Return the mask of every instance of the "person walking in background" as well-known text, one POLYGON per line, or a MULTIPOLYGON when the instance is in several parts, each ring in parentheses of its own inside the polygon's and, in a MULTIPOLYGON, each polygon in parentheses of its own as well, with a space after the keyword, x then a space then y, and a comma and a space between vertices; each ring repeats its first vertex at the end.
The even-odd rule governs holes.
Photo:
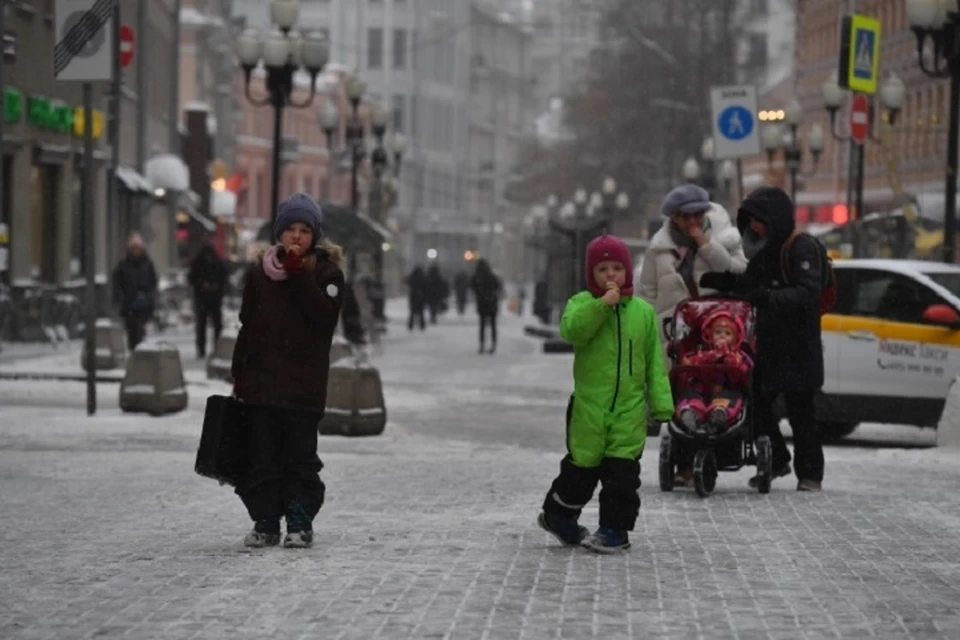
POLYGON ((191 263, 188 274, 188 282, 193 290, 197 357, 204 358, 206 351, 206 332, 208 318, 211 322, 213 327, 215 345, 222 331, 222 306, 227 283, 227 271, 225 265, 207 238, 205 243, 191 263))
POLYGON ((479 346, 478 353, 484 353, 485 345, 486 327, 490 328, 491 339, 490 354, 495 353, 497 342, 497 318, 502 287, 502 283, 500 279, 492 270, 488 262, 482 258, 478 260, 472 280, 471 285, 480 321, 479 332, 479 346))
POLYGON ((298 192, 280 203, 273 232, 278 243, 270 247, 251 271, 246 284, 240 310, 241 326, 234 352, 232 367, 235 394, 247 408, 251 458, 248 473, 236 489, 255 525, 244 541, 248 547, 274 546, 280 543, 280 519, 286 519, 285 547, 309 547, 313 541, 313 521, 324 502, 325 486, 318 474, 324 466, 317 455, 317 423, 324 415, 330 364, 330 348, 339 319, 344 291, 343 256, 341 248, 323 239, 320 228, 322 210, 310 196, 298 192))
POLYGON ((604 235, 593 240, 586 249, 586 291, 575 294, 566 305, 560 325, 561 336, 574 346, 574 391, 567 408, 567 454, 562 461, 560 472, 545 497, 538 524, 566 545, 582 544, 599 553, 615 553, 630 549, 629 532, 634 529, 640 506, 640 458, 644 450, 648 410, 656 419, 667 420, 673 414, 674 406, 654 310, 649 304, 633 296, 633 272, 627 244, 615 236, 604 235), (590 501, 598 482, 602 484, 599 500, 599 528, 589 540, 587 529, 578 523, 582 508, 590 501))
POLYGON ((127 338, 128 349, 132 351, 145 339, 145 328, 156 307, 158 280, 154 265, 146 253, 142 236, 134 231, 128 239, 126 256, 118 263, 113 273, 113 301, 124 321, 127 338))
POLYGON ((447 311, 447 299, 449 296, 449 285, 442 275, 439 266, 434 262, 427 268, 425 283, 425 301, 430 313, 430 324, 436 324, 438 316, 447 311))
POLYGON ((409 331, 413 331, 415 323, 418 323, 421 331, 425 330, 426 322, 425 316, 426 296, 426 277, 423 268, 417 265, 406 278, 406 283, 408 290, 408 304, 409 308, 408 327, 409 331))
POLYGON ((463 316, 465 312, 467 301, 468 290, 470 286, 470 278, 464 269, 457 272, 454 281, 454 286, 455 298, 458 315, 463 316))

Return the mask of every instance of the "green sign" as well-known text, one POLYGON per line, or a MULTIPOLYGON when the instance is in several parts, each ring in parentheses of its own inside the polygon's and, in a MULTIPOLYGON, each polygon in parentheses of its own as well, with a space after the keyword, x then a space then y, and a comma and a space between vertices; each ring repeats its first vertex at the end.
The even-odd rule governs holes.
POLYGON ((41 96, 29 96, 27 100, 27 116, 28 122, 40 128, 51 130, 60 133, 70 133, 73 124, 74 110, 62 101, 51 100, 41 96))
POLYGON ((4 91, 3 96, 3 117, 5 123, 14 123, 19 122, 22 117, 23 107, 23 99, 22 95, 18 90, 8 86, 4 91))

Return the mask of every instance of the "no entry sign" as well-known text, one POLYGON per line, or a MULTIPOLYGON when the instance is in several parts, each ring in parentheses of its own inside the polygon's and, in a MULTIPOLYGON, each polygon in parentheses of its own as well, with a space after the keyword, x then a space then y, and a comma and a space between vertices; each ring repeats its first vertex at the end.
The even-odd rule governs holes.
POLYGON ((120 26, 119 62, 121 68, 126 68, 133 60, 135 48, 135 37, 133 28, 125 24, 120 26))
POLYGON ((869 103, 867 97, 862 94, 857 94, 852 102, 851 115, 851 138, 858 144, 863 144, 868 136, 869 124, 869 103))

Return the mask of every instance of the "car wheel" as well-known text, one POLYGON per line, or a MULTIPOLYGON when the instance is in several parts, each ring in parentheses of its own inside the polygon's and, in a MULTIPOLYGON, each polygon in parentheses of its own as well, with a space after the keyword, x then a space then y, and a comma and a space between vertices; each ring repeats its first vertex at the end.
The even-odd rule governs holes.
POLYGON ((825 441, 833 441, 842 439, 850 435, 855 431, 859 424, 855 422, 821 422, 819 425, 825 441))

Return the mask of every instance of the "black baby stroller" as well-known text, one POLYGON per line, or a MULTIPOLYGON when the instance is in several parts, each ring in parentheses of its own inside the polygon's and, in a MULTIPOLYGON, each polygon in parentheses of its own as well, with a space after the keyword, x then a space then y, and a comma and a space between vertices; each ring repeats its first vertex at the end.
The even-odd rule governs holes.
POLYGON ((763 494, 770 492, 772 477, 772 446, 768 435, 757 438, 754 447, 753 400, 752 375, 732 366, 712 364, 684 364, 686 356, 694 354, 703 348, 705 341, 701 333, 702 321, 722 311, 737 319, 743 328, 743 340, 741 348, 752 357, 756 352, 754 310, 748 302, 730 297, 713 296, 684 301, 678 305, 671 323, 665 329, 668 342, 668 352, 672 365, 670 373, 671 388, 675 402, 688 390, 697 385, 710 384, 712 380, 722 380, 742 396, 742 406, 734 422, 719 432, 687 429, 675 416, 669 421, 660 441, 659 466, 660 489, 672 492, 677 465, 682 458, 693 454, 694 487, 700 496, 707 497, 713 492, 719 471, 737 471, 748 465, 757 465, 758 490, 763 494))

